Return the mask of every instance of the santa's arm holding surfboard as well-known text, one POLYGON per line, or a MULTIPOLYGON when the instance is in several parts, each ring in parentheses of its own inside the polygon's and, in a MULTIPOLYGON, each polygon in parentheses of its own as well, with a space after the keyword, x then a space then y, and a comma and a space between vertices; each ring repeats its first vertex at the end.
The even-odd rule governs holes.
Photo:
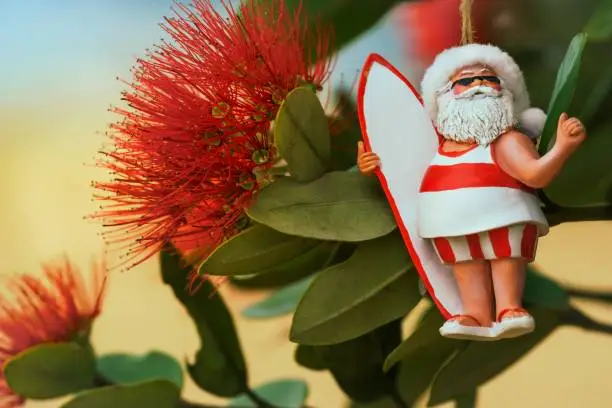
POLYGON ((374 152, 365 151, 364 145, 362 141, 358 141, 357 152, 358 155, 357 160, 358 169, 361 173, 365 175, 369 175, 373 174, 374 170, 378 167, 380 163, 380 159, 376 153, 374 152))
MULTIPOLYGON (((534 318, 521 306, 527 263, 533 261, 539 237, 547 234, 549 227, 535 191, 548 185, 558 174, 572 154, 587 136, 581 121, 563 114, 559 117, 555 144, 549 152, 540 157, 533 142, 533 135, 527 136, 518 125, 524 113, 530 113, 529 99, 522 73, 511 57, 500 49, 491 45, 469 44, 447 50, 440 54, 425 74, 421 87, 423 104, 440 138, 439 147, 422 174, 415 174, 420 180, 420 187, 413 206, 417 208, 418 237, 429 242, 439 261, 451 269, 461 302, 461 312, 450 315, 440 331, 443 336, 460 339, 487 340, 516 337, 531 332, 535 326, 534 318)), ((385 174, 385 160, 380 158, 374 150, 369 152, 360 141, 358 148, 358 168, 364 175, 373 174, 378 167, 385 174)))

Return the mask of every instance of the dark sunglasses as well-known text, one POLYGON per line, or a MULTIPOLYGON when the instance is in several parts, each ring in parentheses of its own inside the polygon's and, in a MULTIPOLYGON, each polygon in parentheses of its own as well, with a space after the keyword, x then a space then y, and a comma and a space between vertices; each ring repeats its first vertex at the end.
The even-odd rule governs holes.
POLYGON ((498 76, 471 76, 473 77, 468 77, 462 78, 457 80, 452 83, 452 87, 455 87, 457 85, 468 86, 474 82, 474 81, 479 80, 485 82, 487 82, 500 85, 501 81, 498 76))

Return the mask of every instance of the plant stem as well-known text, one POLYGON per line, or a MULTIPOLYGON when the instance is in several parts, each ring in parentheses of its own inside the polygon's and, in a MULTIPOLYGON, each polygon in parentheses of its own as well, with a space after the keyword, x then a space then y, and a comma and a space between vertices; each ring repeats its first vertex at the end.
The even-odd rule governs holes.
POLYGON ((278 408, 276 407, 260 397, 254 391, 249 388, 247 388, 244 392, 248 397, 250 400, 256 404, 258 408, 278 408))
POLYGON ((607 206, 585 207, 564 207, 559 209, 555 212, 547 216, 551 225, 557 225, 562 223, 573 222, 593 221, 612 220, 612 206, 606 205, 607 206))
MULTIPOLYGON (((177 405, 177 408, 222 408, 224 407, 211 405, 197 403, 180 399, 177 405)), ((98 373, 94 379, 94 387, 103 387, 115 385, 116 384, 110 381, 100 374, 98 373)))
POLYGON ((590 331, 607 334, 612 334, 612 325, 599 322, 586 315, 579 310, 573 308, 566 312, 562 316, 561 321, 566 324, 584 329, 590 331))
POLYGON ((565 287, 566 292, 571 296, 584 299, 593 300, 610 303, 612 303, 612 292, 599 291, 579 288, 565 287))

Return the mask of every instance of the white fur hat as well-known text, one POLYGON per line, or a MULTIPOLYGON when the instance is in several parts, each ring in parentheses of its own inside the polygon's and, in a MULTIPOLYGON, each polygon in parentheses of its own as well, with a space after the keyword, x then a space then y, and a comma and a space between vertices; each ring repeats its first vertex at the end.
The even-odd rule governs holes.
POLYGON ((515 111, 518 115, 530 106, 529 96, 526 87, 522 72, 511 56, 496 46, 472 43, 447 49, 437 55, 431 66, 427 69, 421 84, 421 88, 424 104, 431 118, 435 120, 438 109, 436 92, 448 84, 451 77, 461 68, 475 64, 483 64, 493 69, 513 95, 515 111))

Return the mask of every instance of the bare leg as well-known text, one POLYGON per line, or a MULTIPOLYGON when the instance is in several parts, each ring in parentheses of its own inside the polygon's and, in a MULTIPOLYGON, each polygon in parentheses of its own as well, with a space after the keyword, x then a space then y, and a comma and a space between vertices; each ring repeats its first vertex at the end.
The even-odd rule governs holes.
MULTIPOLYGON (((471 261, 458 263, 453 265, 453 271, 459 289, 460 295, 463 305, 463 314, 472 316, 477 319, 483 326, 490 327, 493 319, 492 316, 493 294, 490 265, 485 261, 471 261)), ((459 319, 460 324, 468 326, 477 326, 476 322, 466 317, 459 319)))
MULTIPOLYGON (((491 260, 492 277, 495 294, 496 311, 498 314, 505 309, 521 308, 525 281, 526 271, 526 260, 519 258, 504 258, 504 259, 491 260)), ((509 317, 525 315, 525 312, 510 312, 505 316, 509 317)))

